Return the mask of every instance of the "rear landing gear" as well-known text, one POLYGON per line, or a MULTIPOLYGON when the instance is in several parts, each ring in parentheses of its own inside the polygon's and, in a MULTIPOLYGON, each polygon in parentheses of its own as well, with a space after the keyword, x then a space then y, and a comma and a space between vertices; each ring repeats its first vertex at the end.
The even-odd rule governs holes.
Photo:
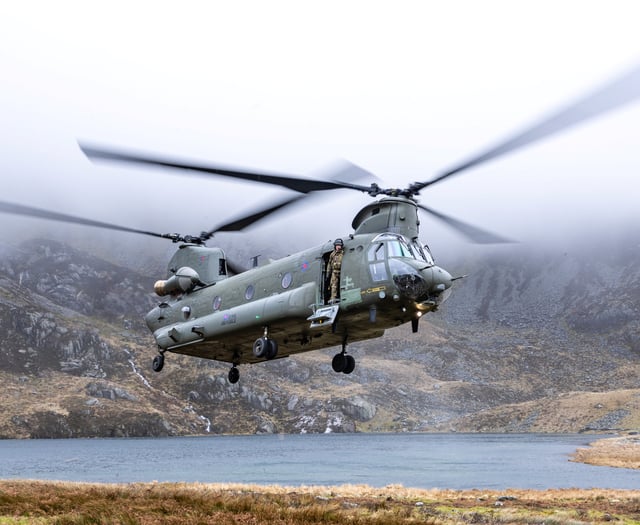
POLYGON ((163 369, 164 365, 164 356, 162 353, 156 356, 155 356, 152 363, 152 367, 155 372, 159 372, 163 369))
POLYGON ((253 349, 253 353, 256 358, 264 358, 268 360, 274 359, 277 356, 278 346, 276 341, 272 339, 265 337, 261 337, 254 342, 253 349))

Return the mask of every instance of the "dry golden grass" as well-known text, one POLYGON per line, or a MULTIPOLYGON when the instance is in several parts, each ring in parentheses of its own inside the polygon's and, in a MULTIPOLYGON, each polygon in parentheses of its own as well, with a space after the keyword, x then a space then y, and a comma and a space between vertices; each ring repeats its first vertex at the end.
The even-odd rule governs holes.
POLYGON ((0 523, 73 524, 101 523, 152 524, 214 523, 219 524, 311 524, 315 523, 386 524, 430 523, 435 524, 474 523, 542 523, 563 524, 616 522, 621 523, 640 523, 640 491, 598 490, 558 490, 536 491, 510 490, 502 492, 486 491, 423 490, 392 486, 381 488, 350 485, 334 487, 291 487, 226 484, 141 483, 131 484, 88 484, 61 482, 0 481, 0 523))
POLYGON ((640 436, 630 436, 632 435, 599 440, 591 443, 589 448, 578 449, 573 457, 574 461, 595 465, 627 468, 640 469, 640 436))

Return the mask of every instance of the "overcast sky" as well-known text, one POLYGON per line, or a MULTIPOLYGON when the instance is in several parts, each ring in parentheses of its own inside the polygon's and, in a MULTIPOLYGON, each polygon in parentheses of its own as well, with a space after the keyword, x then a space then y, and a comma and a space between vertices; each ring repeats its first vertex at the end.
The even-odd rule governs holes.
MULTIPOLYGON (((90 163, 77 147, 78 139, 192 159, 314 177, 336 159, 345 158, 376 174, 384 186, 401 186, 427 179, 640 64, 640 4, 636 1, 347 2, 273 2, 9 2, 0 7, 0 138, 2 199, 144 228, 197 233, 287 192, 238 182, 179 176, 163 171, 90 163)), ((568 231, 630 222, 639 218, 640 104, 636 103, 470 171, 423 192, 421 202, 458 218, 514 238, 563 237, 568 231)), ((281 236, 294 224, 303 227, 309 244, 349 233, 351 217, 371 198, 345 190, 259 227, 256 231, 281 236)), ((422 240, 447 239, 446 229, 423 219, 422 240)))

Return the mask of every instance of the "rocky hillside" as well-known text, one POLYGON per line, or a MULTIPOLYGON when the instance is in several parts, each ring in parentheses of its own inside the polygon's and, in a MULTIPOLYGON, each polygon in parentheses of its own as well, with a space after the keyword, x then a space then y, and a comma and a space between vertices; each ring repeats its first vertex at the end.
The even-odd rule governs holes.
POLYGON ((578 431, 640 428, 640 269, 638 263, 640 239, 629 236, 619 242, 611 241, 569 251, 535 251, 520 247, 503 248, 446 265, 456 274, 470 274, 458 283, 450 300, 442 309, 422 322, 418 335, 405 326, 389 331, 384 338, 349 346, 358 363, 353 375, 334 374, 329 363, 335 350, 321 351, 259 365, 243 366, 240 383, 231 386, 226 380, 228 365, 169 354, 162 374, 152 373, 153 341, 141 318, 156 301, 151 284, 160 275, 142 275, 52 241, 31 241, 18 247, 4 246, 0 249, 0 378, 4 394, 0 409, 0 437, 149 436, 219 433, 362 431, 578 431))

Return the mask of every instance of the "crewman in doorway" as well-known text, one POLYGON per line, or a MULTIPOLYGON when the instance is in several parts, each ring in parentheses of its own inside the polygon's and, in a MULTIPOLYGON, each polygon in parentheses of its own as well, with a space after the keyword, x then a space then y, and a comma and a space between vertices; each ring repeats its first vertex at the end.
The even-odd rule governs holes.
POLYGON ((344 244, 342 239, 339 238, 334 241, 334 249, 329 257, 328 266, 328 270, 330 277, 330 286, 331 294, 329 304, 334 304, 339 302, 340 275, 343 255, 344 244))

